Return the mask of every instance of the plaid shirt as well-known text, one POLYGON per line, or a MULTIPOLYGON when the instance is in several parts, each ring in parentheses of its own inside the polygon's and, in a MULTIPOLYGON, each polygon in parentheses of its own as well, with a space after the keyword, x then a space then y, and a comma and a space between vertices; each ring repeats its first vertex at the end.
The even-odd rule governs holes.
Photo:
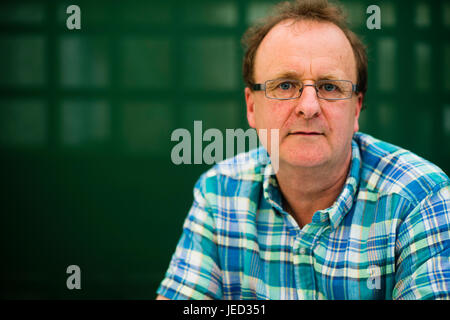
POLYGON ((260 148, 221 162, 201 176, 194 189, 194 202, 184 223, 183 232, 164 278, 156 293, 171 299, 437 299, 450 299, 450 180, 438 167, 410 152, 361 133, 356 133, 352 141, 352 158, 350 170, 342 192, 331 207, 315 212, 310 223, 300 229, 293 217, 283 210, 281 194, 266 151, 260 148))

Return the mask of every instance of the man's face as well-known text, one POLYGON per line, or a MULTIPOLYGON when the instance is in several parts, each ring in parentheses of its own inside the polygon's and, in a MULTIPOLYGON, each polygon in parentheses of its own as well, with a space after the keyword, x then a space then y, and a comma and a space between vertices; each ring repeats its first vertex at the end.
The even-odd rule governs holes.
MULTIPOLYGON (((257 129, 279 129, 279 156, 280 166, 284 164, 299 167, 338 166, 347 162, 351 154, 351 140, 354 132, 358 131, 358 120, 362 102, 362 94, 353 94, 352 99, 331 101, 324 100, 317 97, 314 87, 305 86, 299 99, 290 100, 274 100, 265 97, 264 91, 252 91, 247 87, 245 91, 247 107, 247 116, 250 126, 257 129)), ((351 46, 343 32, 335 25, 328 23, 305 21, 296 22, 284 21, 274 27, 261 42, 256 54, 254 68, 254 79, 256 83, 263 83, 268 80, 283 78, 293 78, 307 84, 312 84, 319 79, 349 80, 356 84, 356 64, 351 46)), ((266 149, 270 152, 270 138, 266 149)))

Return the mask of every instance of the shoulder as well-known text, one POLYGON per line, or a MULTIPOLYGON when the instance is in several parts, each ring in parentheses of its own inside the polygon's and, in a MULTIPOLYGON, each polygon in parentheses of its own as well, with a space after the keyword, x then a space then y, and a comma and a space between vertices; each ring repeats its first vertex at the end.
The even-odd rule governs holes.
POLYGON ((360 188, 365 188, 380 195, 393 194, 397 194, 407 199, 412 203, 417 204, 429 195, 434 193, 445 187, 450 185, 450 181, 447 175, 437 166, 410 151, 386 142, 377 139, 369 135, 361 133, 356 133, 354 139, 358 145, 361 156, 360 188))
POLYGON ((248 188, 241 189, 242 185, 256 185, 261 182, 262 183, 265 170, 270 162, 270 158, 264 148, 260 147, 249 151, 250 152, 241 153, 231 158, 221 161, 205 172, 201 176, 197 182, 196 189, 198 189, 205 193, 213 193, 216 195, 223 195, 232 194, 238 196, 248 188))

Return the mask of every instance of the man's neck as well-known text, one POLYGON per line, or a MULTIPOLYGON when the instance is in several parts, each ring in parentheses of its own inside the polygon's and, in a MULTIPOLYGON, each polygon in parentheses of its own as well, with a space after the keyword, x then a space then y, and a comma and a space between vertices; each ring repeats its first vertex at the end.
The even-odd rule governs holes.
POLYGON ((294 217, 300 228, 311 222, 313 214, 318 210, 326 209, 333 204, 341 192, 346 180, 351 161, 351 152, 346 160, 340 166, 309 168, 296 168, 288 165, 284 166, 280 163, 280 167, 277 174, 277 178, 283 198, 283 203, 284 209, 294 217))

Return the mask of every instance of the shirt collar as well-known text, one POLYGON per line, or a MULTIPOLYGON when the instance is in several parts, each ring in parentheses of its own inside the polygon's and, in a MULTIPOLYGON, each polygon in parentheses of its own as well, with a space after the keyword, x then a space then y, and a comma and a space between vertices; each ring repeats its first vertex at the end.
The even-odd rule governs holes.
MULTIPOLYGON (((313 217, 313 222, 324 222, 328 219, 332 227, 335 228, 339 225, 344 217, 351 209, 356 198, 358 189, 361 165, 361 157, 358 145, 354 139, 352 141, 352 155, 350 167, 345 184, 344 185, 340 194, 332 206, 326 209, 318 211, 313 217)), ((282 207, 282 198, 273 168, 269 160, 263 171, 263 193, 264 197, 274 209, 283 214, 287 214, 282 207)))

